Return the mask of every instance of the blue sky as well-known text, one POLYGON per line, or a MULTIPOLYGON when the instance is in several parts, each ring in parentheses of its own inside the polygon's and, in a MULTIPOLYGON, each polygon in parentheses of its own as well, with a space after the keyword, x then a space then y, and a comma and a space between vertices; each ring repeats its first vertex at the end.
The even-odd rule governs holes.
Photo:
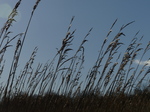
MULTIPOLYGON (((137 1, 129 0, 124 1, 116 0, 41 0, 40 4, 39 4, 37 9, 34 14, 25 42, 20 61, 21 64, 26 62, 29 58, 34 48, 34 47, 38 46, 39 49, 37 55, 36 61, 44 63, 48 60, 53 58, 57 51, 56 48, 60 48, 62 39, 65 37, 69 23, 72 17, 72 16, 76 16, 72 26, 72 30, 76 29, 74 46, 78 45, 87 33, 92 26, 94 28, 88 38, 88 42, 85 45, 86 51, 86 65, 90 65, 89 68, 93 65, 95 61, 102 42, 108 32, 110 27, 114 21, 118 18, 118 22, 114 28, 114 34, 116 34, 119 29, 122 25, 132 21, 136 22, 129 26, 123 32, 127 35, 122 40, 127 46, 131 39, 135 34, 136 32, 140 30, 139 37, 144 35, 143 44, 144 47, 150 39, 149 35, 150 31, 150 17, 149 13, 150 9, 150 1, 146 0, 142 1, 143 0, 135 0, 137 1)), ((26 25, 28 21, 31 11, 36 0, 23 0, 18 10, 19 14, 17 18, 17 22, 13 24, 12 29, 13 33, 12 36, 17 34, 25 31, 26 25)), ((11 9, 13 8, 17 0, 0 0, 0 26, 2 27, 7 18, 6 18, 11 9)), ((142 60, 141 64, 145 63, 148 58, 149 58, 149 54, 145 56, 144 60, 142 60)), ((136 62, 138 64, 138 58, 136 62)))

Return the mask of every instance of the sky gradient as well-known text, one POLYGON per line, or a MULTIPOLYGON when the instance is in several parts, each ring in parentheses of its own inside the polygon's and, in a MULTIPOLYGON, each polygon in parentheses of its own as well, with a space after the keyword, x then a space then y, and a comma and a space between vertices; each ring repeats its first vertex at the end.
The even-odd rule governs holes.
MULTIPOLYGON (((128 0, 124 1, 116 0, 93 0, 95 1, 89 0, 74 0, 76 1, 70 0, 41 0, 41 1, 36 10, 30 26, 21 56, 20 63, 25 63, 30 57, 30 55, 35 47, 38 46, 39 49, 36 58, 37 62, 45 63, 47 60, 52 59, 57 52, 56 48, 60 48, 62 39, 65 37, 69 23, 72 17, 75 16, 72 26, 72 30, 76 29, 75 36, 74 45, 72 46, 76 47, 81 41, 88 32, 90 28, 94 28, 88 38, 88 42, 85 44, 86 60, 87 69, 91 67, 95 62, 100 48, 103 40, 112 24, 117 18, 118 21, 114 28, 114 34, 116 34, 121 26, 130 22, 135 21, 132 25, 128 26, 124 31, 126 35, 122 40, 126 46, 130 41, 136 33, 140 29, 139 38, 143 35, 145 36, 142 42, 144 48, 150 39, 149 35, 150 31, 150 17, 149 13, 150 9, 150 1, 146 0, 143 1, 139 0, 134 1, 128 0)), ((16 18, 17 22, 13 24, 12 28, 13 34, 11 35, 16 35, 16 34, 24 32, 31 12, 36 0, 23 0, 21 4, 18 9, 19 14, 16 18)), ((0 26, 2 27, 7 18, 7 16, 18 0, 0 0, 0 26)), ((148 53, 141 62, 141 66, 143 63, 147 63, 146 59, 150 58, 148 53)), ((139 63, 138 58, 134 63, 139 63)))

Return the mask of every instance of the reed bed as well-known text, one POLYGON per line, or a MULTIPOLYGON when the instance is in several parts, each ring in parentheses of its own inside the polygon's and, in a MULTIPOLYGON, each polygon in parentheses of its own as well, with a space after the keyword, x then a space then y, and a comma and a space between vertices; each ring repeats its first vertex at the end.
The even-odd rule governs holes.
POLYGON ((58 49, 56 54, 52 60, 44 64, 38 64, 36 69, 33 65, 38 49, 36 46, 31 54, 30 58, 26 63, 22 71, 18 74, 17 70, 18 70, 17 66, 19 62, 21 52, 25 41, 26 35, 28 31, 35 10, 40 2, 40 0, 37 0, 34 6, 28 23, 26 28, 25 33, 20 33, 13 37, 9 37, 10 32, 11 34, 10 28, 12 24, 15 20, 14 18, 17 14, 17 9, 20 5, 22 0, 19 0, 15 6, 3 27, 1 28, 0 37, 0 75, 3 75, 3 71, 5 67, 5 54, 11 45, 14 40, 16 43, 16 48, 12 56, 13 58, 6 83, 0 86, 0 111, 9 112, 68 112, 128 112, 150 112, 150 94, 149 87, 150 83, 147 81, 144 89, 142 86, 145 82, 145 78, 147 78, 150 72, 150 69, 147 67, 148 63, 147 63, 140 68, 140 64, 135 65, 134 62, 139 52, 141 54, 140 62, 149 51, 150 47, 150 41, 145 48, 141 48, 143 36, 140 39, 137 32, 129 44, 123 52, 119 52, 122 46, 123 48, 124 44, 121 40, 122 37, 126 36, 123 32, 124 29, 134 22, 134 21, 128 23, 122 26, 118 32, 113 38, 111 35, 114 27, 117 23, 117 20, 115 20, 103 41, 103 42, 99 49, 99 53, 96 60, 91 68, 87 73, 84 80, 81 80, 82 73, 85 60, 85 44, 88 40, 88 37, 93 29, 91 28, 88 32, 72 55, 68 54, 73 50, 72 45, 74 41, 74 35, 77 30, 72 30, 72 25, 74 18, 73 16, 71 20, 65 37, 62 41, 62 46, 58 49), (17 80, 14 78, 17 77, 17 80))

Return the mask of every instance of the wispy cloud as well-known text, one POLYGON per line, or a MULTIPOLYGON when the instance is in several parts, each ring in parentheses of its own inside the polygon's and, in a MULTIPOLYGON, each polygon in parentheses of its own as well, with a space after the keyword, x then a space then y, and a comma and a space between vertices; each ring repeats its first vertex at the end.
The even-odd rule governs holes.
POLYGON ((150 59, 149 61, 145 61, 135 60, 134 62, 137 64, 143 65, 147 64, 147 66, 150 66, 150 59))

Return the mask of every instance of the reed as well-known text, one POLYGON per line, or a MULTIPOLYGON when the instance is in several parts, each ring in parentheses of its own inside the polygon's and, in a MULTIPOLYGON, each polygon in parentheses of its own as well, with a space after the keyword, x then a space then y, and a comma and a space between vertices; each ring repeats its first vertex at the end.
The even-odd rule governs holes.
POLYGON ((5 67, 5 54, 9 48, 13 46, 11 44, 14 40, 16 43, 16 48, 14 52, 9 72, 8 78, 5 84, 0 85, 0 111, 9 112, 51 112, 49 111, 58 112, 74 112, 92 112, 90 111, 100 112, 149 112, 150 108, 150 93, 149 88, 150 84, 148 81, 143 89, 142 87, 145 83, 145 78, 150 74, 150 70, 145 63, 140 70, 140 64, 135 65, 134 62, 136 59, 138 53, 142 53, 140 60, 141 61, 145 55, 149 52, 150 46, 150 41, 145 48, 141 47, 143 36, 140 39, 137 32, 129 44, 124 51, 120 52, 120 48, 124 46, 124 44, 121 39, 122 37, 126 36, 123 31, 126 28, 134 22, 134 21, 128 23, 122 26, 116 35, 113 38, 111 35, 118 20, 116 19, 110 28, 99 49, 99 53, 93 65, 86 75, 85 79, 81 80, 82 73, 85 60, 85 44, 88 40, 88 37, 93 29, 91 28, 88 32, 83 38, 81 42, 76 50, 71 46, 74 41, 74 35, 77 30, 72 30, 72 24, 74 20, 74 17, 72 17, 67 30, 66 35, 62 42, 60 49, 58 49, 56 54, 52 60, 44 64, 38 64, 36 68, 33 64, 35 60, 38 49, 36 46, 31 54, 30 58, 26 63, 19 75, 17 72, 18 68, 17 68, 19 61, 21 52, 25 41, 29 28, 32 18, 37 7, 41 0, 37 0, 32 10, 31 15, 26 28, 25 33, 20 33, 13 37, 9 37, 10 32, 11 34, 10 28, 15 20, 14 18, 17 13, 17 8, 21 5, 21 0, 19 0, 15 6, 3 27, 1 28, 0 37, 0 75, 3 75, 3 71, 5 67), (67 55, 72 51, 74 53, 71 55, 67 55), (18 78, 14 80, 16 76, 18 78))

